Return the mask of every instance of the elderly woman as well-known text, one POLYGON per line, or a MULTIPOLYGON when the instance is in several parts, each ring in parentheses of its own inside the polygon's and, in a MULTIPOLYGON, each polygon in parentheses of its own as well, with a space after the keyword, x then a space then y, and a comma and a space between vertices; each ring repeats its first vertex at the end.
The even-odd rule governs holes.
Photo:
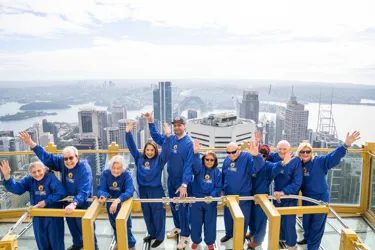
MULTIPOLYGON (((168 124, 164 124, 164 130, 166 137, 162 145, 162 152, 159 154, 157 147, 155 142, 147 142, 144 147, 143 153, 139 152, 133 137, 131 133, 133 126, 131 122, 129 122, 126 127, 126 140, 129 150, 135 161, 135 164, 137 168, 137 179, 139 186, 139 190, 140 198, 149 199, 161 198, 165 196, 161 181, 162 173, 165 164, 169 159, 171 151, 171 129, 168 124)), ((161 203, 142 203, 141 205, 147 229, 149 235, 144 238, 145 243, 154 240, 151 246, 152 248, 156 248, 164 241, 165 235, 166 212, 161 203)))
MULTIPOLYGON (((99 202, 103 204, 106 203, 107 210, 109 219, 112 227, 114 231, 114 235, 117 242, 116 225, 116 218, 121 207, 119 204, 134 196, 133 195, 134 191, 134 187, 130 171, 127 171, 123 156, 115 155, 109 162, 109 169, 104 170, 101 176, 100 181, 100 185, 98 189, 99 202), (115 199, 112 203, 108 202, 107 204, 107 198, 115 199)), ((131 231, 132 225, 131 214, 127 222, 128 244, 129 249, 134 249, 136 241, 131 231)), ((118 249, 117 243, 113 249, 118 249)))
MULTIPOLYGON (((289 163, 285 165, 283 170, 275 177, 274 181, 275 185, 275 190, 274 195, 278 201, 274 201, 274 205, 277 207, 286 207, 297 206, 298 201, 294 199, 286 199, 280 200, 280 197, 286 195, 298 195, 300 188, 302 184, 302 165, 300 160, 298 157, 294 157, 289 163)), ((288 249, 291 250, 297 249, 296 245, 297 241, 297 236, 295 224, 296 224, 296 215, 281 215, 280 238, 281 241, 285 241, 288 246, 288 249)), ((268 161, 275 162, 279 162, 285 159, 285 155, 290 154, 290 145, 288 141, 282 139, 277 145, 278 152, 271 152, 268 158, 268 161)))
MULTIPOLYGON (((30 164, 29 169, 29 175, 17 182, 10 176, 11 169, 10 169, 8 161, 2 160, 0 170, 4 175, 4 186, 8 191, 18 195, 21 195, 27 191, 30 193, 30 204, 36 207, 43 208, 62 208, 62 203, 57 203, 58 200, 62 199, 66 196, 66 192, 63 186, 53 173, 48 173, 47 169, 42 162, 35 162, 30 164)), ((64 218, 60 217, 33 217, 33 228, 35 237, 37 244, 39 250, 64 250, 64 218)))
MULTIPOLYGON (((88 209, 89 203, 85 201, 92 196, 92 180, 93 180, 91 168, 87 161, 80 160, 78 154, 77 148, 70 146, 63 149, 63 156, 57 156, 51 153, 46 152, 44 148, 34 142, 26 131, 20 132, 20 136, 26 144, 30 146, 39 159, 51 170, 61 172, 61 180, 63 185, 66 190, 68 196, 74 196, 73 201, 65 206, 65 214, 71 214, 76 209, 88 209)), ((82 218, 75 218, 71 217, 66 219, 73 241, 73 245, 66 250, 80 250, 83 246, 82 222, 82 218)), ((98 249, 96 236, 94 233, 95 243, 95 249, 98 249)))
MULTIPOLYGON (((302 161, 303 171, 303 179, 302 190, 303 196, 309 197, 318 200, 329 202, 329 192, 326 177, 328 170, 338 165, 343 157, 346 155, 347 150, 351 145, 351 144, 359 139, 360 133, 355 130, 350 136, 347 132, 345 143, 336 148, 335 150, 325 156, 314 156, 312 146, 307 142, 302 142, 299 146, 296 153, 302 161)), ((309 250, 318 250, 323 236, 327 215, 325 214, 307 214, 303 216, 304 239, 297 243, 301 245, 307 244, 309 250)), ((303 206, 308 206, 317 205, 307 201, 303 201, 303 206)))
MULTIPOLYGON (((202 198, 210 196, 215 197, 219 197, 223 187, 222 180, 222 176, 220 170, 217 168, 218 160, 215 153, 211 151, 206 152, 201 159, 199 153, 200 145, 199 140, 194 140, 194 161, 193 168, 194 180, 192 184, 192 195, 198 198, 202 198)), ((204 240, 207 245, 209 250, 213 250, 216 239, 217 209, 217 202, 206 203, 200 202, 192 203, 191 212, 191 236, 193 243, 191 247, 193 249, 197 249, 202 239, 202 227, 204 224, 204 240)))

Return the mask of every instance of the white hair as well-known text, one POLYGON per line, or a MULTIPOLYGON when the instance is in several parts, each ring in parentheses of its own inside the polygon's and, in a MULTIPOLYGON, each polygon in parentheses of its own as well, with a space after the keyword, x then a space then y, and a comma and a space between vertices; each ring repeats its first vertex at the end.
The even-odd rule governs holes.
POLYGON ((43 167, 46 172, 48 169, 41 161, 36 161, 29 164, 29 166, 28 171, 31 172, 32 168, 37 167, 38 165, 42 167, 42 169, 43 167))
POLYGON ((109 169, 113 169, 112 168, 114 164, 114 163, 118 163, 122 166, 123 170, 126 170, 127 167, 125 163, 124 157, 120 155, 117 155, 112 157, 108 164, 109 169))
POLYGON ((286 145, 289 149, 291 147, 289 142, 286 140, 282 140, 277 144, 277 148, 278 148, 282 145, 286 145))
POLYGON ((63 155, 69 152, 71 152, 76 156, 78 156, 78 151, 76 147, 72 146, 67 146, 69 147, 65 147, 62 152, 63 155))

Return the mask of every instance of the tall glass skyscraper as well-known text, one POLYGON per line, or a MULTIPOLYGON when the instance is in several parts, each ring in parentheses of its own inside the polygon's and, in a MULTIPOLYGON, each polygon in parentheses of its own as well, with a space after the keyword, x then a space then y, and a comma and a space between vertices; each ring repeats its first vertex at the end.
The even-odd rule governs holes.
POLYGON ((172 91, 171 82, 159 82, 159 84, 158 88, 154 89, 153 92, 153 101, 154 117, 154 121, 158 129, 161 131, 163 125, 166 121, 170 125, 172 121, 172 91))

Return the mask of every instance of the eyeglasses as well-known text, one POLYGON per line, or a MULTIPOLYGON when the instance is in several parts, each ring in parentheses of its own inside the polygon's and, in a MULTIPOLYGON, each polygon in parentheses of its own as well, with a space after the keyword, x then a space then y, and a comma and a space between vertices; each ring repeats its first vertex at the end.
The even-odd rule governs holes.
POLYGON ((303 154, 307 153, 305 154, 309 154, 313 151, 310 150, 306 150, 308 151, 301 151, 298 153, 303 154))
POLYGON ((205 161, 214 162, 216 160, 213 159, 205 158, 205 161))
POLYGON ((64 157, 64 161, 68 161, 68 160, 72 161, 75 157, 76 156, 72 156, 68 157, 64 157))
POLYGON ((235 150, 230 152, 230 151, 225 152, 230 155, 231 154, 236 154, 238 149, 235 150))

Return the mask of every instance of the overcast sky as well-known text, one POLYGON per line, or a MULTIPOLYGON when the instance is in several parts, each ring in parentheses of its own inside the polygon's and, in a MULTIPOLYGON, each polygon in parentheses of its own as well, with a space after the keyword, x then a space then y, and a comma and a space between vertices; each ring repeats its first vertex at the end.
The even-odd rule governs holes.
POLYGON ((67 80, 100 79, 154 78, 167 79, 183 78, 228 79, 269 79, 311 81, 346 82, 375 85, 375 1, 316 0, 312 1, 234 1, 207 0, 171 1, 160 1, 74 0, 53 1, 49 0, 0 0, 0 80, 67 80))

